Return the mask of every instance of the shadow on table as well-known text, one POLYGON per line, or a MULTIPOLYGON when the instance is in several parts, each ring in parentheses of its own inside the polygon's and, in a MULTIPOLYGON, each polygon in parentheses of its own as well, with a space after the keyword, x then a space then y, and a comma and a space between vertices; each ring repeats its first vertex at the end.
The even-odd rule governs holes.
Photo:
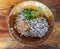
POLYGON ((19 47, 7 48, 5 49, 60 49, 58 46, 52 46, 46 45, 42 45, 37 48, 28 47, 20 48, 19 47))

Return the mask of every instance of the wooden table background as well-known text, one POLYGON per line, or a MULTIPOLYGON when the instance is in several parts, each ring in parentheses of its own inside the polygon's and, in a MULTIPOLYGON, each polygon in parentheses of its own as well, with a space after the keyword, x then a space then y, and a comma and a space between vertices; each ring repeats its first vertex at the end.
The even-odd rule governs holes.
POLYGON ((55 19, 55 23, 54 30, 50 37, 49 37, 47 41, 43 42, 45 43, 43 44, 42 45, 37 47, 38 48, 26 47, 26 46, 22 44, 17 42, 18 41, 13 40, 11 36, 10 35, 9 31, 8 30, 7 22, 8 16, 12 8, 19 3, 25 0, 0 0, 0 49, 60 49, 60 0, 36 0, 43 3, 49 7, 54 15, 55 19))

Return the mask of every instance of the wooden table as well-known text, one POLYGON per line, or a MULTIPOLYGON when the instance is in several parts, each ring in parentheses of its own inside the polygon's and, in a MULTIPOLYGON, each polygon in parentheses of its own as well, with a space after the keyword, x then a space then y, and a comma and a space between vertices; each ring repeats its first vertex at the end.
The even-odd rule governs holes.
POLYGON ((26 46, 14 40, 11 36, 8 30, 8 27, 7 22, 8 16, 12 8, 17 4, 23 1, 24 0, 10 0, 12 1, 8 0, 0 0, 0 49, 60 49, 60 0, 38 0, 38 1, 43 3, 49 7, 54 15, 55 19, 55 23, 54 26, 55 24, 53 32, 50 37, 49 37, 47 41, 43 42, 45 43, 43 44, 42 45, 37 47, 37 48, 30 47, 26 47, 26 46))

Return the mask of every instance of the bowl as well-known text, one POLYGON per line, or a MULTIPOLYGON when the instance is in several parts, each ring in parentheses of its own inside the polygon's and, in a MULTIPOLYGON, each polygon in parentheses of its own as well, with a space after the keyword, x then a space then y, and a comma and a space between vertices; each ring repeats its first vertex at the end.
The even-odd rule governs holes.
POLYGON ((52 13, 49 8, 45 5, 39 2, 35 1, 25 1, 15 6, 11 11, 9 16, 8 25, 9 31, 12 37, 19 42, 27 46, 38 46, 44 43, 49 37, 53 31, 54 25, 54 17, 52 13), (18 13, 18 9, 17 8, 21 9, 26 8, 30 8, 38 10, 38 7, 40 7, 39 12, 44 15, 47 19, 49 23, 49 27, 48 31, 45 36, 41 38, 36 38, 38 37, 34 38, 30 38, 24 37, 20 37, 19 33, 14 29, 14 26, 15 18, 18 13))

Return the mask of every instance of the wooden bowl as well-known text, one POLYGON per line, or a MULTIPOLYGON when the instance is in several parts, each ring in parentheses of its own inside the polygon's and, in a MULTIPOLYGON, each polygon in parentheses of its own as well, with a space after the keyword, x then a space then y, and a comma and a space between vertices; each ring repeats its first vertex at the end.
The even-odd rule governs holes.
POLYGON ((14 7, 11 11, 10 16, 9 14, 8 26, 10 34, 15 38, 13 39, 15 39, 21 43, 27 46, 38 46, 42 44, 42 43, 46 41, 51 34, 53 30, 54 26, 54 17, 52 13, 48 7, 41 3, 36 1, 25 1, 21 3, 14 7), (27 37, 29 38, 25 37, 20 37, 19 33, 14 29, 15 18, 18 13, 17 10, 18 10, 17 7, 20 9, 26 8, 30 8, 35 9, 37 10, 47 18, 49 24, 49 28, 48 31, 44 37, 40 38, 36 37, 37 38, 31 38, 27 37), (40 9, 37 8, 40 7, 40 9))

